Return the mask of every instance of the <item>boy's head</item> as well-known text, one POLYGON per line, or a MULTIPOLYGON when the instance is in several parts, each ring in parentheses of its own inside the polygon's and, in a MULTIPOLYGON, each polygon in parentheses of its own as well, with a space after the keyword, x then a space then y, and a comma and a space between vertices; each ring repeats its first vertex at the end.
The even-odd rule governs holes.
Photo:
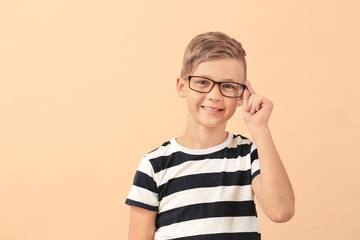
POLYGON ((233 116, 238 106, 242 106, 244 85, 246 78, 246 71, 245 52, 240 43, 224 34, 219 32, 209 32, 197 36, 190 41, 185 51, 181 76, 177 78, 177 88, 179 96, 186 99, 188 108, 188 125, 192 126, 192 130, 197 127, 217 128, 218 127, 225 129, 227 121, 233 116))
POLYGON ((244 68, 244 72, 243 81, 247 80, 246 79, 246 68, 245 51, 242 47, 241 43, 225 34, 220 32, 206 32, 208 33, 201 34, 192 39, 187 46, 184 54, 182 70, 181 71, 181 76, 184 80, 190 75, 199 64, 203 62, 225 58, 230 58, 238 60, 242 63, 244 68))

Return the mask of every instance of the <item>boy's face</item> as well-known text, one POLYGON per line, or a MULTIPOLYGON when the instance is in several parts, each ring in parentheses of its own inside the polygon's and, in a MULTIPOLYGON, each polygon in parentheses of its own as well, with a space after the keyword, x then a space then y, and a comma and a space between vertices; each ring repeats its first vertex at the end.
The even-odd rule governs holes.
MULTIPOLYGON (((189 116, 192 126, 201 126, 209 128, 225 127, 228 120, 232 117, 236 110, 237 106, 242 105, 242 98, 232 98, 224 96, 220 93, 219 85, 215 84, 209 93, 203 93, 197 92, 189 88, 189 80, 180 78, 178 78, 177 85, 178 92, 180 97, 186 98, 187 102, 189 116)), ((191 74, 191 76, 200 76, 208 78, 218 82, 229 81, 231 82, 244 83, 244 67, 241 61, 230 58, 223 58, 225 59, 220 59, 204 62, 198 65, 191 74)))

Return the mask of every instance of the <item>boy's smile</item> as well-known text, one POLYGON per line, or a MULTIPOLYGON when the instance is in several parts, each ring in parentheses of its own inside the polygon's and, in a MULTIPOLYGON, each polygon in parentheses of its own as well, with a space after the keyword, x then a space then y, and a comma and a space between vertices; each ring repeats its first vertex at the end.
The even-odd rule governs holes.
POLYGON ((211 114, 215 114, 213 113, 217 114, 216 113, 221 111, 224 109, 213 107, 202 106, 203 109, 211 114))
MULTIPOLYGON (((214 85, 210 92, 206 93, 203 93, 192 90, 189 86, 189 80, 182 79, 178 81, 178 87, 179 95, 187 99, 188 113, 188 124, 195 127, 218 128, 225 128, 228 120, 232 117, 236 110, 237 106, 240 106, 242 102, 239 98, 232 98, 221 95, 219 83, 214 85)), ((242 63, 238 60, 230 58, 224 58, 200 63, 191 74, 196 76, 205 77, 220 82, 231 82, 244 83, 244 68, 242 63)))

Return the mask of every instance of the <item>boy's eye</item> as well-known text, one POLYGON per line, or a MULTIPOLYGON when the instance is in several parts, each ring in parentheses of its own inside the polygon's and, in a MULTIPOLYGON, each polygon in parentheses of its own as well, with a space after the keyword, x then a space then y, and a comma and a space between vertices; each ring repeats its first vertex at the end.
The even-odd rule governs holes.
POLYGON ((222 89, 230 91, 237 91, 242 87, 236 84, 227 83, 223 83, 222 85, 222 89))
POLYGON ((205 86, 210 85, 210 81, 201 79, 199 79, 195 81, 196 84, 201 86, 205 86))
POLYGON ((235 88, 236 87, 232 84, 222 84, 222 87, 225 89, 231 90, 235 88))

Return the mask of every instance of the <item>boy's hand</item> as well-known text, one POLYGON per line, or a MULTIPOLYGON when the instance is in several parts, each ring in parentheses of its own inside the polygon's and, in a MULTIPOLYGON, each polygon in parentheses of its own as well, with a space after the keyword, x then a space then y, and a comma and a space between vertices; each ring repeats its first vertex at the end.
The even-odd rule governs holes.
POLYGON ((249 81, 247 80, 245 81, 246 87, 243 94, 243 105, 242 109, 243 115, 244 120, 248 128, 260 126, 267 126, 273 107, 273 103, 269 100, 262 96, 255 93, 251 86, 249 81))

